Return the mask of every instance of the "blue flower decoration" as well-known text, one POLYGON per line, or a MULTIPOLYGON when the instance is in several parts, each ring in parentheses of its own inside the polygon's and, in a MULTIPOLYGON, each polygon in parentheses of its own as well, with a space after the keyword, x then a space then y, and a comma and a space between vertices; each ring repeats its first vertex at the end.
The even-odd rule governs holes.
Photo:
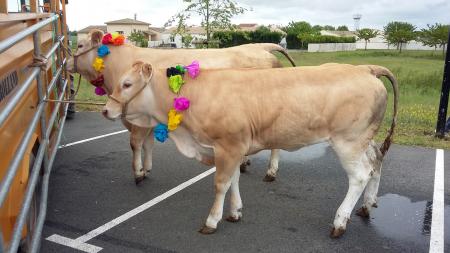
POLYGON ((107 47, 109 46, 103 45, 99 47, 97 51, 99 57, 103 57, 109 54, 110 52, 109 48, 107 47))
POLYGON ((168 136, 168 129, 167 125, 160 123, 154 128, 154 135, 155 139, 159 141, 160 142, 165 142, 167 140, 168 136))

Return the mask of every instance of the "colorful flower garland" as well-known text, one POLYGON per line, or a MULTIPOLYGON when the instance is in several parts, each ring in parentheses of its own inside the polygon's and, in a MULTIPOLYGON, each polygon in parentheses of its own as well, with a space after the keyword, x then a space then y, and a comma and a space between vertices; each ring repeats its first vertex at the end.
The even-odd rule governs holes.
MULTIPOLYGON (((169 110, 168 115, 168 124, 159 123, 154 129, 154 138, 160 142, 164 142, 167 140, 169 131, 174 131, 181 123, 183 117, 180 112, 184 111, 188 109, 190 105, 189 99, 182 97, 175 97, 173 105, 174 108, 169 110)), ((168 80, 169 87, 177 96, 181 88, 184 83, 183 77, 186 71, 193 80, 199 75, 200 69, 198 61, 193 61, 192 64, 185 66, 178 65, 167 69, 166 74, 169 79, 168 80)))
POLYGON ((97 50, 97 56, 92 64, 94 69, 101 74, 97 79, 91 81, 91 85, 92 84, 97 87, 95 89, 95 95, 102 96, 108 93, 104 90, 102 86, 104 83, 104 77, 101 73, 104 69, 104 62, 103 58, 110 53, 109 47, 106 45, 111 45, 118 46, 123 45, 125 41, 125 37, 117 32, 107 33, 103 36, 102 40, 102 44, 97 50))

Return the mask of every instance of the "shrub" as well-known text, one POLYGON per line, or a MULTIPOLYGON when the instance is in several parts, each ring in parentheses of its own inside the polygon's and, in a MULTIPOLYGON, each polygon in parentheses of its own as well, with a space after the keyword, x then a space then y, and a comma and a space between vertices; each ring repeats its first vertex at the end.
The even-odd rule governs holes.
POLYGON ((250 43, 274 43, 278 44, 281 40, 282 34, 278 32, 272 32, 269 28, 265 27, 261 27, 254 31, 250 32, 244 31, 220 31, 214 32, 213 36, 213 40, 219 41, 219 48, 230 47, 250 43))

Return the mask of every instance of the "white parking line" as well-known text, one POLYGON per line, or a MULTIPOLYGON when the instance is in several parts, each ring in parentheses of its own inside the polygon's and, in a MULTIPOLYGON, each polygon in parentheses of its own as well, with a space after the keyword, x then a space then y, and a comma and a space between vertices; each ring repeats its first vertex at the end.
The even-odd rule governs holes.
POLYGON ((114 135, 120 134, 126 132, 128 132, 128 130, 120 130, 122 131, 113 132, 111 133, 98 136, 86 139, 74 142, 62 145, 61 145, 57 148, 63 148, 79 144, 87 142, 94 140, 103 138, 114 135))
POLYGON ((183 183, 141 205, 118 217, 95 229, 75 239, 71 239, 57 234, 54 234, 45 239, 53 242, 69 247, 90 253, 94 253, 99 252, 102 248, 91 244, 85 243, 88 241, 107 231, 116 226, 153 206, 169 197, 193 184, 202 179, 215 172, 216 168, 214 167, 183 183))
POLYGON ((430 253, 444 253, 444 151, 441 149, 437 149, 436 152, 435 177, 434 184, 434 190, 433 201, 431 230, 430 243, 430 253))

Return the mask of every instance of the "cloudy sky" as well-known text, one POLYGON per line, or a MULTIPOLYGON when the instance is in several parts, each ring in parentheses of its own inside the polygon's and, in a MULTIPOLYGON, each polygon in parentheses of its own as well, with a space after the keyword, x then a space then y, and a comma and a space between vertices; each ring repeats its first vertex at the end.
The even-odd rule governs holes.
MULTIPOLYGON (((450 0, 277 0, 236 0, 239 4, 251 10, 242 15, 233 18, 233 23, 245 23, 276 24, 285 25, 291 21, 305 20, 313 24, 347 25, 349 28, 353 28, 353 14, 358 13, 362 14, 361 27, 382 28, 387 22, 395 20, 402 21, 407 21, 419 27, 424 27, 428 24, 437 22, 450 24, 450 0)), ((122 1, 114 0, 69 0, 68 11, 68 24, 71 29, 79 30, 89 25, 101 25, 108 21, 125 18, 132 18, 135 12, 139 20, 145 21, 155 26, 162 26, 173 14, 182 9, 184 5, 182 0, 128 0, 122 1)), ((193 19, 191 24, 199 24, 199 20, 193 19)))

